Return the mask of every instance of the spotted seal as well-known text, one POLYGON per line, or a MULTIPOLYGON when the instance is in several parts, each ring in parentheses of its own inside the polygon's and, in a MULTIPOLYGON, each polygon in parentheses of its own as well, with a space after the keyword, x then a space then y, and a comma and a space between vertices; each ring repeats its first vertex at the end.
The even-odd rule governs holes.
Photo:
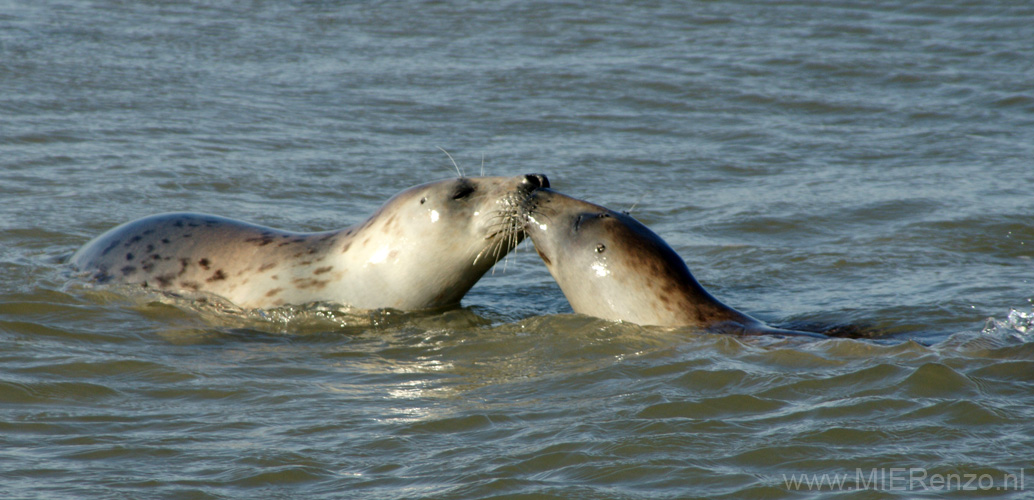
POLYGON ((682 258, 658 235, 629 215, 559 193, 550 189, 542 189, 527 198, 523 210, 526 222, 525 230, 543 261, 567 298, 574 312, 610 320, 657 326, 690 326, 715 331, 755 334, 779 334, 824 337, 818 334, 773 328, 724 304, 707 292, 693 276, 682 258))
POLYGON ((547 177, 539 173, 512 177, 462 177, 415 186, 394 196, 364 222, 341 230, 311 233, 280 230, 212 215, 178 213, 154 215, 120 225, 88 242, 71 257, 70 264, 101 282, 134 284, 171 293, 203 292, 218 295, 243 308, 265 308, 322 301, 337 303, 361 309, 393 308, 401 310, 430 309, 456 305, 480 277, 524 238, 517 209, 533 191, 550 185, 547 177))

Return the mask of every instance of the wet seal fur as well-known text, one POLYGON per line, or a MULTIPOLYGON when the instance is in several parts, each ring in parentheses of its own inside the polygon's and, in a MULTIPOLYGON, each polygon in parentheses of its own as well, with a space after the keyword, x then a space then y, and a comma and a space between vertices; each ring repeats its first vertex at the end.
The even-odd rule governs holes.
POLYGON ((717 332, 749 334, 799 335, 827 338, 820 334, 773 328, 724 304, 707 292, 693 276, 682 258, 659 236, 629 215, 544 188, 529 196, 525 205, 526 231, 540 256, 568 300, 574 312, 614 321, 623 321, 644 325, 673 327, 690 326, 717 332))
POLYGON ((311 233, 285 231, 210 215, 177 212, 150 216, 115 227, 84 245, 71 257, 70 265, 102 283, 127 283, 176 294, 195 292, 215 294, 243 308, 266 308, 315 302, 332 302, 361 309, 392 308, 402 310, 433 309, 456 305, 481 276, 525 238, 519 208, 533 191, 550 185, 545 175, 531 174, 514 177, 463 177, 418 185, 395 195, 365 222, 341 230, 311 233))

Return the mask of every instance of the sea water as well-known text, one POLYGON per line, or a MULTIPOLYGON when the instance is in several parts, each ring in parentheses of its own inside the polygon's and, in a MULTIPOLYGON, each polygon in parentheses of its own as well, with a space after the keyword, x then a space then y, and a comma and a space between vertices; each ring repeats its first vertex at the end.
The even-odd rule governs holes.
POLYGON ((813 498, 905 498, 956 495, 1026 498, 1034 480, 1034 353, 1031 279, 1034 274, 1034 8, 1028 2, 896 1, 484 2, 0 1, 0 496, 7 498, 813 498), (322 305, 232 314, 80 282, 67 270, 66 259, 91 237, 132 218, 171 210, 210 213, 303 232, 359 223, 398 190, 458 174, 440 147, 450 152, 465 175, 547 174, 557 190, 633 214, 667 240, 714 296, 774 325, 855 325, 877 333, 879 339, 800 341, 649 328, 575 315, 527 241, 474 288, 459 309, 428 314, 375 311, 355 317, 322 305))

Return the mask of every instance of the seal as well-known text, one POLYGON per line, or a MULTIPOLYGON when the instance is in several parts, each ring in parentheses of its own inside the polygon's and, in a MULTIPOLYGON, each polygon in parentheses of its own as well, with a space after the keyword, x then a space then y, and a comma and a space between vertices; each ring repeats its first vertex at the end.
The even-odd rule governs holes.
POLYGON ((658 235, 629 215, 548 189, 536 191, 526 199, 523 209, 526 233, 575 312, 609 320, 656 326, 687 326, 728 333, 802 335, 826 338, 818 334, 773 328, 724 304, 707 292, 693 276, 682 258, 658 235))
POLYGON ((126 283, 175 294, 198 292, 217 295, 243 308, 262 308, 318 302, 332 302, 360 309, 392 308, 402 310, 436 309, 456 305, 481 276, 525 238, 519 208, 533 191, 550 185, 547 177, 538 173, 514 177, 462 177, 414 186, 395 195, 364 222, 341 230, 311 233, 280 230, 216 216, 190 213, 159 214, 119 225, 87 243, 71 257, 70 264, 102 283, 126 283))

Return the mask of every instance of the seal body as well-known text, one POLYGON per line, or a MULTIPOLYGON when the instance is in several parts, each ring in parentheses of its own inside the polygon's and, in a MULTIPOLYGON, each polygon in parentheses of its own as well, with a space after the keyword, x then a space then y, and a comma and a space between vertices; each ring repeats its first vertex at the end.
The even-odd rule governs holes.
POLYGON ((717 331, 753 334, 780 334, 822 336, 809 333, 775 329, 722 303, 705 290, 693 276, 682 258, 659 236, 629 215, 546 189, 535 192, 525 203, 526 230, 540 256, 568 300, 574 312, 616 321, 625 321, 643 325, 668 326, 691 326, 717 331))
POLYGON ((412 187, 394 196, 364 222, 342 230, 312 233, 285 231, 216 216, 188 213, 175 213, 150 216, 115 227, 86 244, 72 256, 70 264, 101 282, 134 284, 171 293, 203 292, 218 295, 244 308, 263 308, 320 301, 332 302, 363 309, 388 308, 415 310, 455 306, 480 277, 525 237, 518 213, 520 204, 536 189, 550 185, 545 175, 533 174, 515 177, 482 177, 450 179, 412 187))

